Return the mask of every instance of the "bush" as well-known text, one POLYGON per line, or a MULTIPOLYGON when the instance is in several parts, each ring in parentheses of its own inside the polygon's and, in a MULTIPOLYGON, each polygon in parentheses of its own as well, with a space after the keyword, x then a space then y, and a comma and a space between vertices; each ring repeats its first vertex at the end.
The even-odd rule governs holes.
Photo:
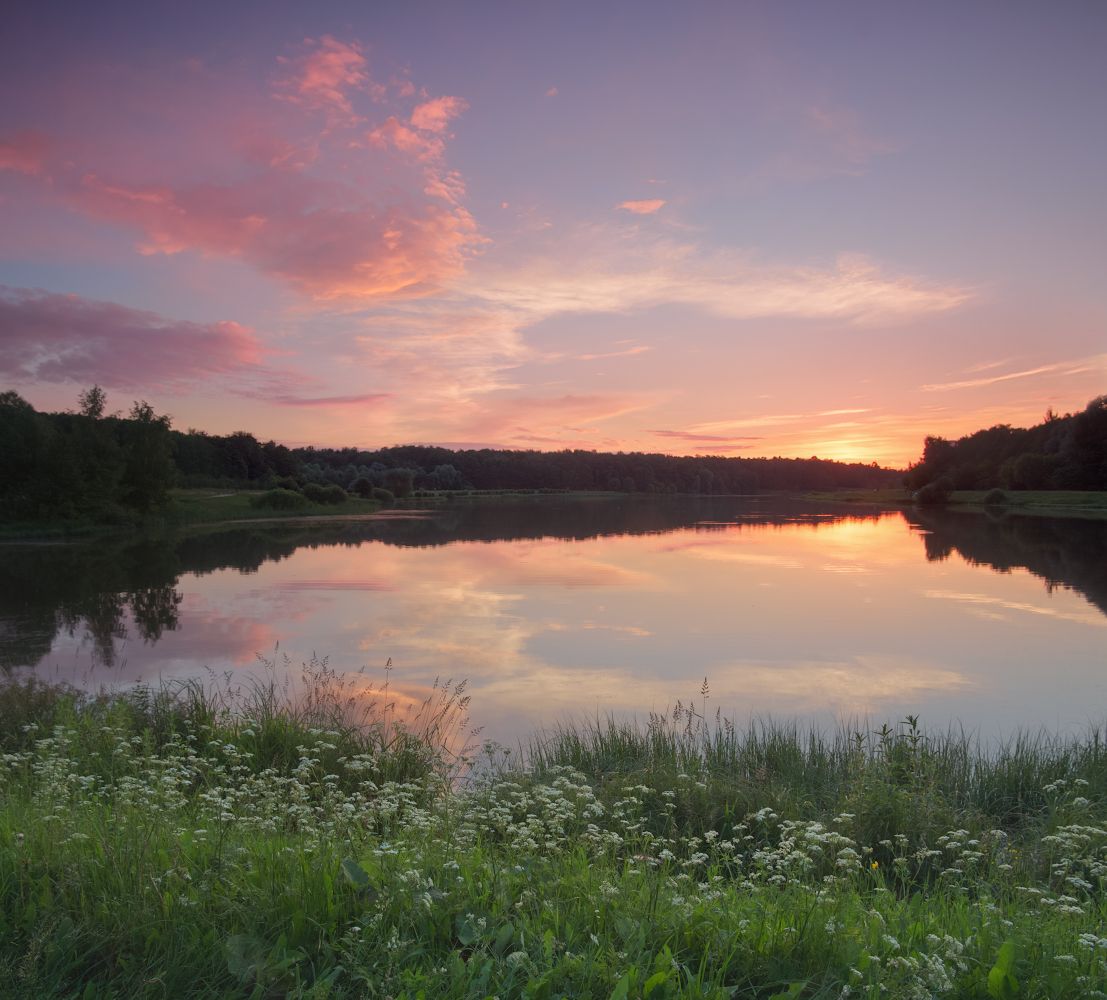
POLYGON ((915 503, 924 506, 930 506, 943 505, 949 502, 952 491, 952 487, 948 479, 943 477, 920 488, 914 495, 915 503))
POLYGON ((374 489, 372 482, 367 478, 363 476, 354 480, 350 487, 350 492, 364 499, 372 497, 374 489))
POLYGON ((315 483, 307 483, 304 488, 303 493, 306 498, 316 504, 333 505, 342 503, 348 498, 348 494, 339 486, 335 484, 325 486, 315 483))
POLYGON ((1007 504, 1007 498, 1005 493, 1000 489, 996 488, 989 491, 983 499, 984 506, 1001 506, 1007 504))
POLYGON ((275 479, 271 487, 277 489, 281 489, 298 492, 300 488, 299 482, 293 476, 283 476, 275 479))
POLYGON ((259 508, 267 508, 277 510, 293 510, 305 508, 308 502, 303 494, 289 489, 278 488, 260 494, 252 498, 250 502, 252 507, 259 508))

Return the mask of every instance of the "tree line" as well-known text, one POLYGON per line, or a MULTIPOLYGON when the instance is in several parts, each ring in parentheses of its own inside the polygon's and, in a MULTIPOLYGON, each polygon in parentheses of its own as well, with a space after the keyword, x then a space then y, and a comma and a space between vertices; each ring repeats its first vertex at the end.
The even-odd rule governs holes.
POLYGON ((1107 490, 1107 395, 1091 400, 1082 411, 1061 416, 1049 411, 1042 422, 1029 428, 1015 428, 1003 423, 953 440, 932 436, 926 437, 921 460, 907 470, 904 481, 909 489, 920 490, 935 486, 945 490, 1107 490))
POLYGON ((294 452, 304 460, 305 475, 321 475, 336 483, 356 475, 384 476, 402 469, 410 473, 413 489, 596 491, 667 494, 750 494, 764 491, 827 490, 842 488, 879 488, 898 484, 901 473, 872 464, 835 462, 821 459, 764 458, 729 458, 710 456, 675 456, 657 453, 626 452, 610 453, 573 449, 551 452, 497 449, 455 450, 430 446, 405 445, 374 450, 303 448, 294 452))
POLYGON ((819 459, 690 457, 635 452, 605 453, 576 449, 551 452, 486 449, 461 450, 411 445, 368 450, 352 448, 290 448, 243 431, 222 435, 172 429, 170 417, 156 413, 147 401, 135 402, 127 413, 107 413, 105 391, 96 385, 80 394, 75 411, 42 413, 12 390, 0 395, 0 520, 122 520, 164 505, 173 486, 305 490, 313 486, 334 487, 363 496, 406 497, 420 491, 517 490, 550 491, 616 491, 630 493, 750 494, 762 491, 819 490, 886 487, 897 483, 900 473, 871 464, 834 462, 819 459))
POLYGON ((411 444, 370 450, 353 448, 293 448, 240 431, 225 435, 173 430, 169 416, 158 414, 147 401, 136 401, 128 412, 108 414, 103 390, 95 385, 79 395, 75 411, 40 413, 13 391, 0 393, 0 518, 7 521, 56 519, 122 520, 164 505, 173 486, 304 490, 335 487, 365 497, 405 497, 424 491, 613 491, 631 493, 716 495, 782 491, 887 488, 902 483, 912 490, 1051 489, 1107 490, 1107 395, 1094 399, 1080 412, 1059 416, 1050 411, 1041 423, 1025 429, 1000 424, 953 440, 929 435, 921 459, 904 474, 872 464, 789 458, 732 458, 633 452, 605 453, 572 448, 554 452, 484 448, 461 450, 411 444))
POLYGON ((0 392, 0 520, 88 519, 102 521, 142 514, 165 503, 176 476, 168 416, 158 415, 146 401, 135 402, 126 416, 105 414, 106 396, 98 386, 80 394, 77 412, 40 413, 14 391, 0 392))

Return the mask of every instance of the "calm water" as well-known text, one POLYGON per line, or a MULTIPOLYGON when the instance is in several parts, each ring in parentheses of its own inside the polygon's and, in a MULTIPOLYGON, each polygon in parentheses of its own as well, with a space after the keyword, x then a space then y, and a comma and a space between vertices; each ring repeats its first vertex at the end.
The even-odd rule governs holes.
POLYGON ((540 725, 595 710, 644 713, 699 696, 704 677, 711 687, 707 706, 742 720, 752 715, 897 718, 910 711, 937 727, 956 721, 990 735, 1021 726, 1072 728, 1107 719, 1107 523, 992 516, 981 513, 876 511, 766 499, 649 500, 642 498, 454 505, 422 517, 305 524, 260 524, 167 539, 74 545, 7 546, 0 550, 0 665, 95 686, 204 674, 207 667, 244 676, 277 646, 297 664, 317 651, 339 669, 365 669, 359 685, 380 684, 389 658, 393 693, 418 700, 437 676, 469 679, 473 722, 507 743, 540 725))

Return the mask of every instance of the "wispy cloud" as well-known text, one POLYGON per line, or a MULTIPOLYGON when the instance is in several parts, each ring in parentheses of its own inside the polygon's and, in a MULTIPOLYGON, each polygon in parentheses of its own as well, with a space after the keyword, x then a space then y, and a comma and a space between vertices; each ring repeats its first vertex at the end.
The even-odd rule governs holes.
POLYGON ((1107 353, 1082 359, 1052 363, 1018 371, 972 379, 921 385, 921 390, 925 392, 939 392, 984 387, 1015 380, 1054 375, 1067 376, 1082 374, 1101 369, 1107 375, 1107 353))
POLYGON ((613 358, 634 356, 646 353, 652 350, 651 346, 647 345, 637 345, 618 350, 599 353, 586 353, 573 356, 573 360, 582 361, 590 361, 608 359, 613 358))
POLYGON ((329 408, 352 407, 362 408, 394 398, 392 393, 379 393, 355 395, 343 395, 308 397, 284 393, 278 393, 263 397, 278 405, 294 407, 329 408))
POLYGON ((51 142, 45 134, 36 130, 24 130, 5 137, 0 137, 0 170, 8 170, 29 175, 37 175, 43 171, 51 149, 51 142))
POLYGON ((1016 359, 1008 358, 998 360, 978 363, 963 369, 963 374, 976 374, 980 372, 991 370, 1011 364, 1016 359))
POLYGON ((896 143, 873 136, 864 126, 859 115, 849 108, 820 104, 808 108, 808 119, 813 129, 827 140, 835 154, 846 164, 855 170, 859 170, 873 157, 894 152, 899 148, 896 143))
POLYGON ((835 319, 858 324, 903 320, 954 309, 970 300, 973 291, 963 286, 941 285, 910 276, 887 274, 878 264, 860 255, 842 254, 830 266, 772 264, 752 254, 728 249, 709 251, 662 236, 648 237, 638 232, 631 244, 623 231, 594 226, 582 228, 566 236, 554 233, 545 247, 538 246, 526 258, 506 264, 483 261, 469 270, 466 280, 468 294, 486 304, 540 317, 570 312, 618 312, 664 305, 684 305, 729 318, 789 317, 807 319, 835 319))
POLYGON ((646 432, 656 437, 677 441, 683 445, 694 449, 718 453, 751 450, 757 442, 764 439, 760 436, 732 436, 698 433, 692 431, 665 429, 654 429, 646 432))
POLYGON ((629 200, 619 203, 615 208, 639 215, 648 215, 656 213, 668 203, 663 199, 643 199, 641 200, 629 200))

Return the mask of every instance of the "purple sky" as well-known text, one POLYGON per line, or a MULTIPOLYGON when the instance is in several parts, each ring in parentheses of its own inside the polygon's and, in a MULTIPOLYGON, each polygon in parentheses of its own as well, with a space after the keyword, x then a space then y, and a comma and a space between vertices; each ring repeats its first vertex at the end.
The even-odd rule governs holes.
POLYGON ((115 409, 145 397, 182 427, 249 431, 290 443, 379 445, 403 442, 845 458, 904 464, 918 456, 925 433, 956 435, 998 422, 1035 423, 1049 407, 1068 412, 1107 390, 1107 58, 1105 3, 844 3, 593 4, 199 3, 184 6, 37 3, 5 16, 0 65, 0 380, 43 409, 73 406, 79 389, 99 381, 115 409))

